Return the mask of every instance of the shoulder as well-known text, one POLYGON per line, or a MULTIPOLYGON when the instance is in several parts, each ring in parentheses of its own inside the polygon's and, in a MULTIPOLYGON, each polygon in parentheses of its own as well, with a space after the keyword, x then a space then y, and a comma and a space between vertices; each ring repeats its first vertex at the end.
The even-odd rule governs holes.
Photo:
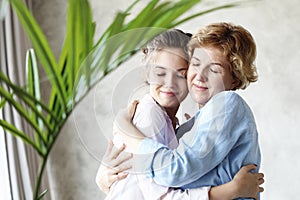
POLYGON ((156 121, 161 121, 165 119, 166 117, 166 113, 162 109, 153 99, 149 94, 147 94, 141 99, 137 107, 135 115, 133 119, 134 124, 143 121, 143 122, 152 123, 156 121))
POLYGON ((245 102, 243 98, 240 95, 233 91, 224 91, 222 92, 221 92, 217 94, 212 97, 211 101, 216 101, 220 102, 221 101, 225 103, 232 103, 236 104, 245 102))
POLYGON ((165 128, 170 126, 170 121, 165 111, 154 101, 150 95, 148 97, 148 94, 145 98, 141 99, 140 103, 139 103, 137 108, 133 119, 133 123, 146 137, 156 138, 154 139, 163 142, 163 140, 157 138, 160 136, 165 134, 160 134, 162 130, 168 130, 165 128))
POLYGON ((205 105, 203 109, 201 109, 201 112, 207 112, 216 114, 220 114, 222 113, 227 114, 225 113, 230 114, 236 117, 238 116, 236 115, 243 115, 250 112, 251 114, 251 111, 249 107, 246 102, 240 95, 233 91, 225 91, 219 93, 212 97, 210 101, 205 105))
POLYGON ((223 91, 213 96, 211 99, 207 104, 208 105, 213 104, 213 105, 217 104, 221 106, 223 105, 229 107, 227 108, 232 108, 235 106, 246 106, 247 104, 243 98, 240 95, 233 91, 223 91))

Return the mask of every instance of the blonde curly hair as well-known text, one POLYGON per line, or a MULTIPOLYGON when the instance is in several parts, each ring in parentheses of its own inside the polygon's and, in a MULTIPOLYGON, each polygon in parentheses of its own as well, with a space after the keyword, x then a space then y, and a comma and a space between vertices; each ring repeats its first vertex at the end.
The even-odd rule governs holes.
POLYGON ((234 79, 238 81, 238 83, 234 90, 239 89, 245 89, 251 82, 255 82, 258 78, 257 71, 256 67, 254 63, 256 58, 256 45, 252 36, 246 29, 241 26, 228 23, 213 23, 201 29, 196 33, 192 37, 188 45, 189 53, 191 56, 195 48, 208 47, 213 47, 218 49, 222 51, 230 64, 230 71, 234 79))

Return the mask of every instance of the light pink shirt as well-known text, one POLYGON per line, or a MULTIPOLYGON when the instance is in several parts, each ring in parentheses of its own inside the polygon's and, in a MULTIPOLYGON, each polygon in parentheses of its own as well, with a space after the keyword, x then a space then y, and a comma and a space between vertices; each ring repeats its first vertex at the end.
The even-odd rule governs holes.
MULTIPOLYGON (((180 190, 161 186, 155 183, 152 178, 148 178, 145 174, 137 169, 132 169, 129 173, 128 177, 113 184, 106 199, 132 199, 147 200, 170 199, 174 200, 178 199, 187 199, 208 200, 208 192, 211 187, 205 187, 194 189, 180 190)), ((148 93, 140 101, 137 107, 133 122, 136 127, 146 136, 168 146, 169 148, 174 149, 178 146, 178 142, 172 124, 171 120, 167 114, 153 99, 148 93)), ((116 146, 120 146, 123 142, 119 135, 114 136, 114 142, 116 146)), ((130 148, 125 150, 130 152, 130 148)))

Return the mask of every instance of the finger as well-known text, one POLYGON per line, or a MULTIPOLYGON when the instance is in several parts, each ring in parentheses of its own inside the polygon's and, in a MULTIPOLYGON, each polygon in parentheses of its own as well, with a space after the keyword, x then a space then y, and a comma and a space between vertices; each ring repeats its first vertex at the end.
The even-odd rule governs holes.
POLYGON ((259 187, 259 192, 264 192, 264 188, 263 187, 259 187))
POLYGON ((116 159, 120 154, 122 152, 125 150, 126 146, 125 144, 121 144, 123 145, 119 148, 115 148, 117 149, 113 151, 111 157, 112 159, 116 159))
POLYGON ((257 178, 258 178, 261 179, 259 178, 264 178, 264 174, 262 173, 257 173, 257 178))
POLYGON ((125 179, 128 175, 128 173, 126 173, 122 172, 124 173, 120 173, 116 176, 118 176, 118 180, 120 180, 125 179))
POLYGON ((244 166, 240 169, 248 172, 250 172, 252 170, 256 169, 258 167, 256 165, 252 164, 244 166))
POLYGON ((135 114, 137 106, 139 102, 136 100, 135 100, 130 104, 129 105, 128 110, 131 121, 132 120, 135 114))
POLYGON ((258 182, 259 185, 263 184, 265 181, 263 178, 261 179, 259 179, 258 182))
POLYGON ((124 172, 127 170, 131 169, 132 167, 132 165, 128 163, 123 164, 125 163, 121 164, 120 166, 113 168, 112 168, 111 172, 113 175, 124 172))
POLYGON ((116 167, 120 165, 126 161, 132 158, 133 157, 132 154, 127 154, 129 155, 124 155, 120 157, 118 157, 115 161, 115 165, 116 167))
POLYGON ((119 180, 118 174, 114 174, 116 175, 111 175, 109 179, 109 187, 111 187, 111 185, 115 182, 119 180))
POLYGON ((261 180, 259 179, 264 179, 264 174, 262 173, 256 173, 254 174, 256 179, 261 180))
POLYGON ((188 114, 186 112, 184 115, 186 119, 187 120, 188 120, 192 117, 188 114))

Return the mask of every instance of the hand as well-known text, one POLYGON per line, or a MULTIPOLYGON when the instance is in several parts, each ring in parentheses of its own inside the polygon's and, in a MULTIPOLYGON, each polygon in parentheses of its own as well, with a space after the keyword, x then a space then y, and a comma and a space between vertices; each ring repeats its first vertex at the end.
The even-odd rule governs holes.
POLYGON ((132 119, 134 115, 138 101, 134 101, 133 103, 129 104, 129 106, 125 109, 121 109, 118 113, 115 118, 114 125, 113 134, 119 134, 124 142, 131 149, 132 153, 136 153, 138 151, 141 141, 146 138, 145 137, 132 123, 132 119))
POLYGON ((187 120, 188 120, 192 117, 187 113, 184 114, 184 115, 186 119, 187 120))
POLYGON ((128 108, 128 113, 131 120, 132 121, 134 117, 136 110, 137 106, 139 102, 138 100, 134 100, 130 105, 129 103, 127 110, 128 108))
POLYGON ((111 186, 114 182, 123 179, 127 177, 128 173, 124 172, 132 167, 127 161, 126 163, 126 161, 132 158, 132 154, 127 154, 123 152, 125 148, 125 145, 118 149, 114 149, 113 141, 109 141, 108 146, 104 155, 96 176, 96 182, 98 186, 101 190, 107 194, 108 194, 111 186))
POLYGON ((256 169, 256 165, 248 165, 243 167, 242 167, 238 173, 234 176, 233 181, 235 184, 237 188, 237 194, 236 198, 241 197, 247 197, 251 198, 258 199, 258 193, 264 191, 264 188, 259 186, 264 183, 264 174, 262 173, 253 173, 249 171, 256 169))

